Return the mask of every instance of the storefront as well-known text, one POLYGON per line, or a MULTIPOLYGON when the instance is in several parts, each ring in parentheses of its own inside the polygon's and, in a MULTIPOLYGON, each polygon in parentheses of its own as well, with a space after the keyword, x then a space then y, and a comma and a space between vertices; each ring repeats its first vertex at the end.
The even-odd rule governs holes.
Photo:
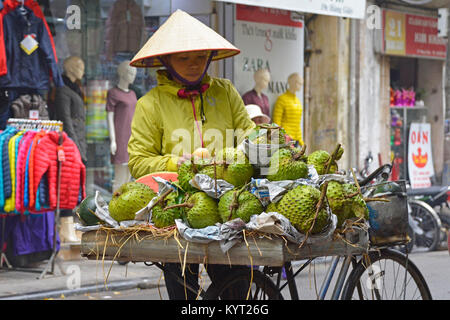
POLYGON ((410 181, 412 187, 427 187, 432 183, 431 179, 435 179, 440 182, 442 176, 444 163, 444 125, 445 119, 444 88, 443 84, 447 46, 446 39, 437 37, 437 17, 427 15, 389 10, 383 10, 383 37, 381 49, 381 53, 389 57, 389 80, 390 130, 391 134, 390 148, 391 152, 390 159, 393 163, 393 174, 392 179, 406 179, 410 181))

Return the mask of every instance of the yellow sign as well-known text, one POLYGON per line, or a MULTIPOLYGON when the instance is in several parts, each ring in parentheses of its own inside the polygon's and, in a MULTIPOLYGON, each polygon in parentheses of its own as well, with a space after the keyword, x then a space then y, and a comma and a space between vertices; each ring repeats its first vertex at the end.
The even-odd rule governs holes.
POLYGON ((385 30, 384 34, 385 38, 385 53, 395 55, 405 55, 406 51, 406 15, 402 13, 391 11, 384 11, 385 15, 385 30))

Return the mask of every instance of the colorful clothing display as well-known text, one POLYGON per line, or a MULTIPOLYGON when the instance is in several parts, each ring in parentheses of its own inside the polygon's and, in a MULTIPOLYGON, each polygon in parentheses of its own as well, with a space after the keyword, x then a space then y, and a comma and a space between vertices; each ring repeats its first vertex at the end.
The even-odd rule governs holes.
POLYGON ((61 164, 60 194, 65 196, 60 198, 60 209, 73 209, 81 202, 80 193, 83 199, 86 195, 85 186, 85 167, 81 160, 80 154, 75 144, 64 132, 37 130, 19 130, 13 127, 7 126, 6 130, 0 133, 0 144, 3 148, 7 146, 7 153, 3 152, 0 171, 0 212, 15 214, 41 213, 56 209, 57 203, 57 172, 58 164, 57 157, 59 144, 64 154, 64 160, 61 164))

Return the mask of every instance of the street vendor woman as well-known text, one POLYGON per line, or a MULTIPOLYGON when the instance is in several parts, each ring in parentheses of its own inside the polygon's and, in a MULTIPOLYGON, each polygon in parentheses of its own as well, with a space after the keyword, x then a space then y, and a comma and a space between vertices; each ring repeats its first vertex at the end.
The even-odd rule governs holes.
MULTIPOLYGON (((217 33, 196 19, 178 9, 153 35, 131 61, 130 65, 136 67, 166 67, 157 71, 157 86, 137 101, 134 117, 131 126, 131 135, 128 146, 129 158, 128 166, 133 177, 137 179, 150 173, 165 171, 177 171, 179 165, 197 151, 208 149, 207 154, 214 155, 215 151, 226 146, 237 147, 254 125, 249 116, 240 95, 229 80, 211 77, 207 73, 209 62, 237 55, 240 51, 217 33)), ((181 265, 166 263, 164 273, 166 285, 170 299, 195 299, 196 295, 177 282, 175 274, 181 277, 181 265)), ((207 271, 213 282, 236 269, 245 267, 223 265, 207 265, 207 271)), ((185 273, 187 283, 198 287, 198 265, 187 265, 185 273)))

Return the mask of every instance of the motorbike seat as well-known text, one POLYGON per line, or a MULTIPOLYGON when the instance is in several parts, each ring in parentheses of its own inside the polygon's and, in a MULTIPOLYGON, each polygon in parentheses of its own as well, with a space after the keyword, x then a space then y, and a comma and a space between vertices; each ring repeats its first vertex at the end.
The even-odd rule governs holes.
POLYGON ((417 188, 411 189, 410 187, 407 191, 407 195, 410 196, 433 196, 445 191, 448 189, 448 186, 430 186, 432 187, 424 188, 417 188))

